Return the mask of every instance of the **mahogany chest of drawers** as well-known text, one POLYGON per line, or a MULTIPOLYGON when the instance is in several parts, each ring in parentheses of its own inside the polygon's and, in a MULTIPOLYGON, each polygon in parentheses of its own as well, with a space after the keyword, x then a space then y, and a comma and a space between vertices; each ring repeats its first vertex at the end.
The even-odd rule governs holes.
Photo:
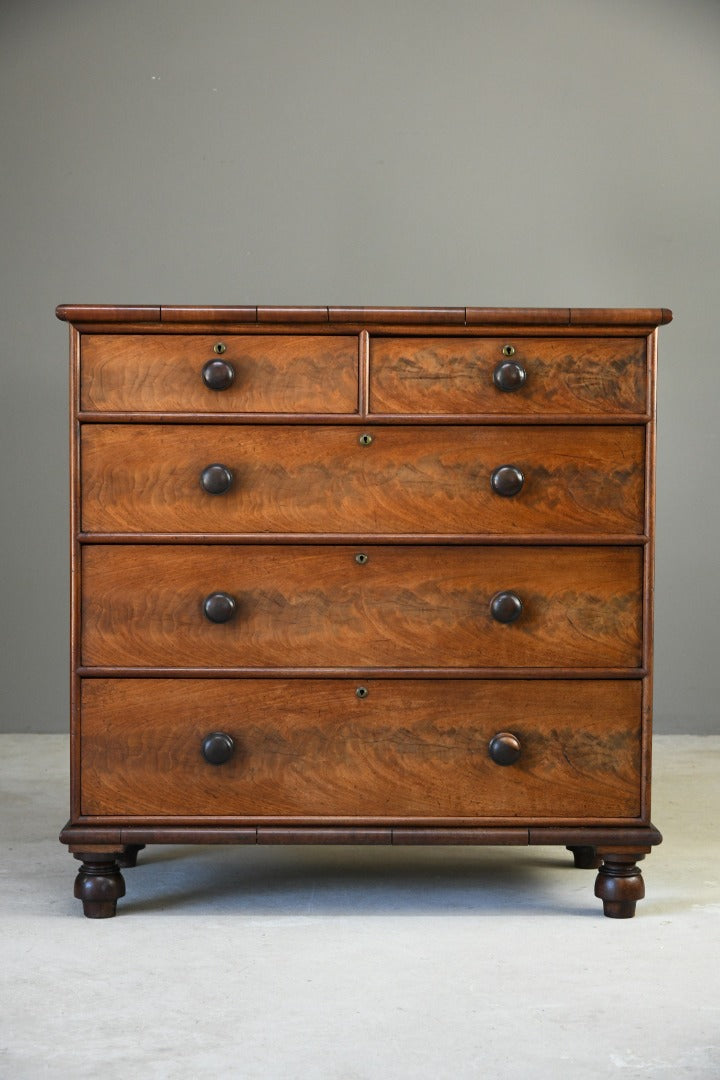
POLYGON ((72 370, 72 815, 60 838, 82 863, 74 888, 88 917, 111 917, 126 889, 120 868, 132 866, 143 845, 161 843, 561 844, 572 850, 576 866, 598 868, 595 891, 609 917, 631 917, 645 889, 637 862, 662 838, 650 822, 654 391, 657 327, 672 317, 668 310, 126 307, 62 306, 57 315, 70 323, 72 370))

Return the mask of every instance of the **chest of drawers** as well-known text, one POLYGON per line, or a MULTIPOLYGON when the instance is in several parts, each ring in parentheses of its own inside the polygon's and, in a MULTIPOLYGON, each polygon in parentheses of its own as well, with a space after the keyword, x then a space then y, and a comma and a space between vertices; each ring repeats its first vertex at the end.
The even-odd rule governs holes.
POLYGON ((662 838, 650 822, 650 782, 655 354, 657 327, 672 317, 667 309, 429 309, 62 306, 57 315, 70 323, 72 374, 72 630, 71 817, 60 837, 82 864, 74 888, 88 917, 111 917, 126 889, 122 874, 146 844, 254 843, 565 845, 579 867, 598 868, 595 891, 609 917, 631 917, 645 889, 637 863, 662 838))

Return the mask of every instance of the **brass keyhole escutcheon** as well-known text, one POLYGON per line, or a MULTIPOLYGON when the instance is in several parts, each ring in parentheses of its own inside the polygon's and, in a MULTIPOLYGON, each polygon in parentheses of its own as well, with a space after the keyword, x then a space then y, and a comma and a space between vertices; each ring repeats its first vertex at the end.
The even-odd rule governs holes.
POLYGON ((359 436, 358 442, 362 446, 368 446, 372 444, 373 440, 373 435, 368 433, 364 433, 359 436))
POLYGON ((355 691, 356 695, 359 699, 363 699, 367 697, 370 691, 364 686, 360 686, 355 691))
POLYGON ((365 553, 357 553, 355 556, 355 560, 357 564, 361 565, 365 565, 369 560, 369 556, 365 553))
POLYGON ((226 352, 227 347, 223 342, 219 342, 214 345, 213 350, 216 354, 221 355, 226 352))
POLYGON ((511 345, 507 344, 502 347, 502 352, 504 356, 513 356, 515 353, 515 348, 511 345))

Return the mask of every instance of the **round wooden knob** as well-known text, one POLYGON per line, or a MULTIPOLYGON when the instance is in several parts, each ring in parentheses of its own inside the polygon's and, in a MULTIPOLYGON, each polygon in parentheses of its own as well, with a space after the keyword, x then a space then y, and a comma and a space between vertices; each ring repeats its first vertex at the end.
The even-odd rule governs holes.
POLYGON ((494 384, 500 390, 504 392, 513 392, 522 388, 526 382, 527 376, 526 370, 522 364, 517 361, 506 360, 500 363, 496 368, 493 377, 494 384))
POLYGON ((520 616, 523 610, 523 603, 518 595, 510 591, 500 591, 492 599, 490 605, 490 609, 493 619, 500 623, 507 624, 515 622, 520 616))
POLYGON ((225 465, 216 463, 209 465, 202 471, 200 479, 202 488, 209 494, 221 494, 227 492, 231 486, 233 481, 233 472, 225 465))
POLYGON ((491 475, 491 487, 494 493, 502 496, 509 497, 513 496, 519 493, 523 486, 525 477, 522 471, 514 465, 503 465, 496 468, 491 475))
POLYGON ((205 615, 208 620, 214 623, 224 623, 230 620, 236 612, 236 601, 231 595, 221 592, 216 592, 207 596, 203 604, 203 610, 205 615))
POLYGON ((490 740, 488 747, 489 755, 494 763, 503 766, 512 765, 519 759, 521 752, 521 747, 519 739, 514 734, 507 732, 502 732, 497 734, 490 740))
POLYGON ((233 383, 235 376, 235 371, 233 365, 226 361, 217 359, 211 359, 203 366, 202 373, 202 379, 206 386, 211 390, 220 391, 228 389, 233 383))
POLYGON ((212 732, 205 736, 202 741, 201 746, 202 755, 209 764, 216 765, 221 765, 227 762, 233 755, 235 748, 235 744, 233 738, 228 734, 221 732, 212 732))

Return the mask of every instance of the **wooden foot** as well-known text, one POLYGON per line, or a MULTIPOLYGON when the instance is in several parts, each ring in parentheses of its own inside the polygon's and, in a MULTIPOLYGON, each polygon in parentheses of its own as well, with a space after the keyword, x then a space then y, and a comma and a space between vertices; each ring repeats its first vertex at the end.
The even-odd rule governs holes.
POLYGON ((84 915, 89 918, 109 918, 115 916, 117 899, 125 895, 125 883, 120 871, 117 860, 117 853, 79 852, 75 856, 83 861, 75 881, 74 896, 83 902, 84 915))
POLYGON ((568 845, 566 849, 573 853, 574 859, 574 864, 576 868, 591 869, 598 869, 602 864, 602 859, 592 846, 582 846, 568 845))
POLYGON ((603 901, 603 908, 605 916, 618 919, 631 918, 635 915, 636 902, 644 897, 645 893, 644 881, 636 862, 643 858, 643 854, 633 853, 610 853, 603 855, 603 863, 599 870, 595 885, 595 895, 603 901))
POLYGON ((125 846, 122 853, 116 856, 116 860, 120 868, 131 868, 137 866, 137 860, 138 852, 144 848, 146 844, 130 844, 125 846))

